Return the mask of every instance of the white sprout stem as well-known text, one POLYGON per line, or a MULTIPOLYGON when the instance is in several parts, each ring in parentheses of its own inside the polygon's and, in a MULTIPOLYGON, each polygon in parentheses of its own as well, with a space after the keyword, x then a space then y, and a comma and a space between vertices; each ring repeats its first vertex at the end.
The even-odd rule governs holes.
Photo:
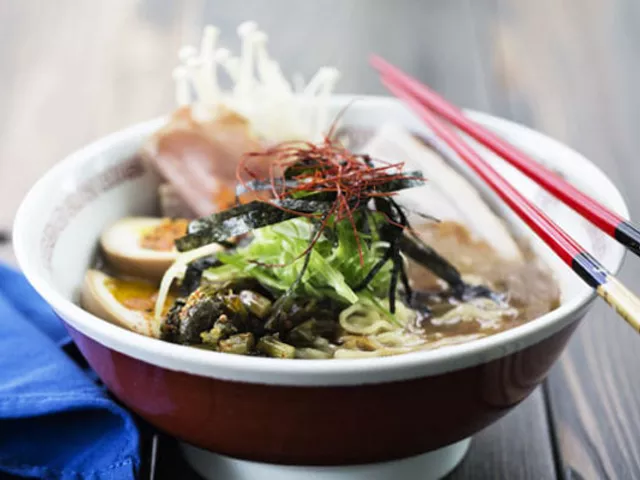
POLYGON ((212 26, 205 26, 198 50, 192 46, 183 47, 179 52, 181 66, 173 72, 176 83, 176 100, 180 106, 192 104, 192 112, 196 121, 204 121, 215 117, 221 113, 220 105, 227 110, 234 111, 246 118, 254 134, 270 143, 289 140, 320 140, 328 118, 329 98, 338 76, 336 69, 325 67, 319 69, 306 86, 300 76, 295 77, 294 85, 284 76, 278 63, 270 58, 266 48, 267 36, 264 32, 259 31, 255 22, 245 22, 238 27, 238 34, 241 39, 241 54, 234 57, 227 49, 218 47, 219 30, 212 26), (231 90, 222 91, 218 77, 222 69, 229 75, 233 86, 231 90))
POLYGON ((157 323, 162 321, 162 313, 172 284, 175 279, 184 274, 188 264, 197 259, 217 253, 222 247, 216 243, 212 243, 184 253, 180 254, 171 266, 166 271, 162 279, 155 306, 154 313, 154 319, 157 323))
POLYGON ((257 30, 257 26, 255 22, 249 21, 241 24, 238 28, 238 35, 242 40, 239 73, 236 88, 237 95, 242 97, 250 95, 253 86, 254 76, 254 42, 255 34, 257 30))
POLYGON ((237 82, 239 75, 237 61, 237 59, 232 57, 228 49, 224 48, 218 48, 215 53, 215 61, 224 68, 228 75, 234 83, 237 82))
POLYGON ((319 126, 318 115, 318 104, 315 96, 323 84, 327 75, 327 68, 322 66, 311 79, 307 85, 303 90, 299 100, 301 104, 301 107, 306 113, 304 120, 305 121, 306 129, 313 140, 316 141, 318 133, 319 126))
POLYGON ((254 33, 253 41, 255 61, 258 79, 265 87, 271 83, 271 68, 269 55, 266 48, 266 45, 268 37, 264 32, 258 31, 254 33))
POLYGON ((184 64, 186 64, 189 60, 190 59, 197 56, 197 51, 194 46, 188 45, 181 48, 180 49, 178 53, 179 60, 184 64))
POLYGON ((219 94, 220 96, 219 87, 217 81, 216 62, 214 57, 216 44, 219 36, 219 30, 215 27, 208 25, 204 29, 200 50, 200 57, 202 60, 202 74, 201 72, 202 83, 206 93, 203 101, 209 106, 213 106, 220 101, 219 94))
POLYGON ((332 75, 332 69, 328 67, 321 67, 312 78, 304 89, 302 94, 309 97, 315 96, 326 80, 328 76, 332 75))
POLYGON ((190 105, 191 101, 191 96, 189 88, 188 77, 188 73, 185 67, 176 67, 173 72, 173 77, 176 83, 176 102, 179 107, 190 105))
POLYGON ((208 95, 209 85, 207 85, 206 80, 203 76, 203 63, 202 59, 198 57, 195 57, 188 60, 187 67, 191 81, 197 96, 197 103, 206 104, 208 100, 208 95))
POLYGON ((276 91, 282 92, 286 94, 292 94, 293 91, 291 86, 282 73, 280 67, 276 61, 270 60, 269 65, 271 84, 276 91))
POLYGON ((293 87, 294 93, 298 94, 302 94, 303 91, 305 86, 304 77, 301 73, 298 72, 293 75, 292 80, 293 87))
POLYGON ((321 67, 304 89, 300 99, 301 107, 306 113, 304 120, 307 126, 307 130, 314 141, 321 140, 321 131, 326 121, 326 110, 328 107, 327 102, 323 103, 320 97, 326 91, 328 93, 333 85, 333 81, 336 74, 335 69, 327 67, 321 67))
POLYGON ((267 36, 262 32, 256 32, 254 35, 254 52, 259 78, 265 88, 274 93, 279 92, 279 93, 288 94, 292 93, 292 89, 289 83, 283 75, 277 62, 273 61, 269 55, 266 46, 267 36))
POLYGON ((323 138, 323 134, 327 126, 328 119, 329 99, 331 93, 339 77, 339 72, 335 69, 332 68, 327 70, 324 81, 319 93, 316 108, 316 117, 315 136, 318 142, 323 138))

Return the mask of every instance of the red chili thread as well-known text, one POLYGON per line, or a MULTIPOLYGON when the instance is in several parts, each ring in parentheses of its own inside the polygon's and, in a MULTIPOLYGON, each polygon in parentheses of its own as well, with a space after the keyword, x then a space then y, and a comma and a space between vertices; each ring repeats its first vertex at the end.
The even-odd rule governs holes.
MULTIPOLYGON (((296 260, 309 253, 325 228, 329 217, 334 215, 336 223, 345 219, 349 221, 353 229, 360 262, 364 267, 364 259, 359 236, 353 213, 361 205, 374 198, 394 196, 397 192, 377 192, 375 188, 397 180, 423 179, 402 174, 404 162, 393 163, 381 162, 385 165, 374 167, 368 165, 364 156, 355 154, 331 138, 336 121, 322 143, 287 141, 258 152, 249 152, 240 160, 237 170, 237 179, 247 192, 256 192, 245 179, 245 174, 256 180, 259 176, 246 165, 248 158, 261 158, 269 162, 268 179, 261 179, 269 184, 273 198, 269 200, 262 200, 282 210, 307 218, 318 218, 318 213, 308 213, 293 211, 272 201, 294 198, 297 193, 309 193, 332 192, 336 194, 336 198, 320 227, 319 231, 307 248, 296 260), (301 171, 291 178, 297 182, 294 186, 287 186, 284 175, 288 168, 290 172, 301 171)), ((405 227, 384 215, 387 221, 401 228, 405 227)))

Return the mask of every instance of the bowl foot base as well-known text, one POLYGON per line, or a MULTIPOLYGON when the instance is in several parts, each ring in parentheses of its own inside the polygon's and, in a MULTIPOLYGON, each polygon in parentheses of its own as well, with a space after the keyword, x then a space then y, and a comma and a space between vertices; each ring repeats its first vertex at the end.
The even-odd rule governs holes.
POLYGON ((313 480, 439 480, 450 472, 461 462, 469 448, 471 438, 467 438, 461 441, 434 451, 404 459, 387 462, 362 465, 329 467, 307 466, 290 466, 262 463, 240 460, 206 451, 184 443, 180 445, 187 461, 203 478, 213 480, 298 480, 302 478, 313 480))

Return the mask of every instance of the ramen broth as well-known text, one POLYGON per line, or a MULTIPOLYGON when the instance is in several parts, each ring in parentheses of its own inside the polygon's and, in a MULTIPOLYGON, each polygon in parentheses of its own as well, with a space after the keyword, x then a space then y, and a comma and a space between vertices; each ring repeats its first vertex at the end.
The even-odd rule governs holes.
MULTIPOLYGON (((426 332, 438 333, 446 337, 455 337, 460 335, 477 334, 481 335, 495 333, 512 328, 534 319, 558 307, 560 302, 560 289, 548 268, 541 264, 529 248, 523 248, 525 263, 505 261, 488 245, 482 241, 475 240, 467 229, 458 223, 445 221, 438 223, 425 224, 417 228, 419 235, 443 256, 459 269, 468 281, 483 283, 506 295, 507 302, 516 310, 513 315, 487 326, 478 321, 460 318, 452 318, 445 324, 429 321, 422 325, 426 332)), ((415 288, 422 292, 437 292, 443 289, 442 282, 424 267, 409 262, 409 274, 415 288)), ((436 305, 440 303, 440 312, 456 301, 446 297, 439 296, 434 293, 429 302, 436 305)))

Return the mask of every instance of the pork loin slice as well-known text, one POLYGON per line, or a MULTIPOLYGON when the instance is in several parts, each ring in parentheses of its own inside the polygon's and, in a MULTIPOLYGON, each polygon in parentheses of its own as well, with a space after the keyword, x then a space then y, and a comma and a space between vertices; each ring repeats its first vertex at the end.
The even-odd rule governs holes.
POLYGON ((522 251, 501 218, 495 214, 471 183, 447 163, 441 155, 418 140, 404 128, 394 123, 387 123, 380 128, 376 134, 361 150, 375 159, 394 163, 405 162, 405 170, 421 170, 427 180, 424 186, 401 191, 399 198, 409 210, 414 223, 418 223, 421 219, 410 211, 418 211, 443 220, 451 220, 465 225, 477 239, 485 241, 495 249, 504 260, 524 262, 522 251))
MULTIPOLYGON (((195 216, 205 216, 232 206, 235 201, 235 187, 237 180, 238 163, 245 153, 262 149, 261 143, 252 135, 247 120, 235 113, 228 111, 221 112, 211 120, 200 121, 193 118, 190 108, 184 107, 175 112, 168 124, 149 140, 142 150, 145 161, 161 175, 171 187, 171 191, 164 188, 164 195, 169 197, 164 202, 170 204, 177 195, 195 216)), ((250 167, 261 175, 267 172, 266 159, 255 159, 250 167)))

